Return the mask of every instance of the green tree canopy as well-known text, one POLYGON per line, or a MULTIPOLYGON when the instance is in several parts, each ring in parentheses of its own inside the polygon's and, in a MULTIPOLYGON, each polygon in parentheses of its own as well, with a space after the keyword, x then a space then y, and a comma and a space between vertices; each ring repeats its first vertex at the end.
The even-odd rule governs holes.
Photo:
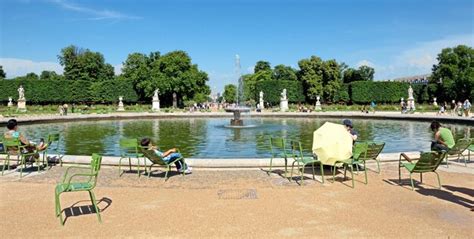
POLYGON ((3 69, 3 67, 4 66, 0 65, 0 79, 5 79, 6 77, 6 73, 3 69))
POLYGON ((269 62, 267 61, 258 61, 255 66, 254 69, 254 73, 257 73, 261 71, 270 71, 271 73, 271 66, 269 62))
POLYGON ((234 103, 236 102, 237 92, 237 88, 236 86, 232 84, 227 84, 229 85, 225 85, 224 90, 223 97, 227 103, 234 103))
POLYGON ((64 75, 67 80, 76 80, 97 81, 113 79, 114 75, 114 69, 111 64, 106 63, 104 58, 102 54, 97 52, 90 51, 89 49, 84 49, 71 45, 61 50, 61 54, 58 57, 60 63, 64 68, 64 75))
POLYGON ((458 100, 473 99, 474 95, 474 49, 468 46, 463 45, 459 45, 453 48, 446 48, 437 56, 438 64, 434 65, 432 74, 431 81, 438 84, 436 95, 440 100, 449 101, 453 99, 458 100))
POLYGON ((343 82, 345 83, 349 83, 357 81, 373 81, 375 72, 374 68, 367 66, 363 65, 365 66, 361 66, 357 69, 349 68, 344 71, 343 76, 343 82))
POLYGON ((45 70, 41 72, 40 77, 41 80, 56 80, 62 78, 54 71, 47 71, 45 70))
POLYGON ((296 70, 289 66, 286 66, 281 64, 276 66, 275 65, 273 72, 273 78, 276 80, 288 80, 290 81, 297 80, 296 70))

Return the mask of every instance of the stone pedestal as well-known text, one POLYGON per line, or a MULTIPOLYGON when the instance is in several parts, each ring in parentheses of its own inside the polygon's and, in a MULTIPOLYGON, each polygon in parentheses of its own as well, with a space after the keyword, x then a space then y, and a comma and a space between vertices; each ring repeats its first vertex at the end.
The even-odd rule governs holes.
POLYGON ((123 102, 122 101, 121 99, 119 102, 117 111, 125 111, 123 102))
POLYGON ((21 112, 25 112, 27 111, 26 106, 26 100, 24 99, 19 99, 18 102, 17 106, 17 110, 21 112))
POLYGON ((409 111, 413 111, 416 110, 414 98, 412 97, 411 97, 407 99, 407 107, 409 111))
POLYGON ((281 99, 280 104, 280 109, 283 113, 284 112, 288 111, 289 107, 288 109, 288 100, 286 99, 281 99))
POLYGON ((158 98, 153 98, 152 105, 152 110, 155 111, 160 111, 160 102, 158 98))
POLYGON ((320 98, 321 97, 317 96, 317 100, 315 106, 315 111, 321 111, 322 110, 321 105, 320 98))
POLYGON ((261 110, 265 108, 264 105, 264 101, 262 100, 264 99, 260 100, 259 105, 259 109, 261 109, 261 110))

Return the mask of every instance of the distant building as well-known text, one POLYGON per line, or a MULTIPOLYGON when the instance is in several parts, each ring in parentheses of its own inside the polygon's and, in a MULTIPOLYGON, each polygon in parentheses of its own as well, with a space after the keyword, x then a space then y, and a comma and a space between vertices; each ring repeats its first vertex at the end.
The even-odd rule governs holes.
POLYGON ((428 84, 430 76, 432 76, 429 74, 423 74, 425 75, 420 75, 404 77, 394 79, 391 81, 406 82, 413 84, 428 84))

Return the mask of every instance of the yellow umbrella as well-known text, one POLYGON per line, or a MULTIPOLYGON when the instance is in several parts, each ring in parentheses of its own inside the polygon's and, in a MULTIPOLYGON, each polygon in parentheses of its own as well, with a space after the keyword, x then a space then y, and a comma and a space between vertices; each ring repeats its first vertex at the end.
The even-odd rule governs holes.
POLYGON ((314 154, 316 154, 321 162, 326 165, 334 165, 336 161, 341 160, 349 159, 352 155, 352 146, 353 142, 352 138, 350 134, 344 125, 327 122, 319 128, 313 133, 313 145, 312 149, 314 154))

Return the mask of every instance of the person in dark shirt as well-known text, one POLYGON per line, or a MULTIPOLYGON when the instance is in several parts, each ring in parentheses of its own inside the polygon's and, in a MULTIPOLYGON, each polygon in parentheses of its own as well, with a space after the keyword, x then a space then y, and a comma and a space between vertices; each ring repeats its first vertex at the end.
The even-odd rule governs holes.
POLYGON ((354 130, 353 127, 352 121, 348 119, 344 119, 343 122, 343 124, 351 135, 354 142, 355 141, 356 141, 358 137, 358 135, 357 131, 354 130))

